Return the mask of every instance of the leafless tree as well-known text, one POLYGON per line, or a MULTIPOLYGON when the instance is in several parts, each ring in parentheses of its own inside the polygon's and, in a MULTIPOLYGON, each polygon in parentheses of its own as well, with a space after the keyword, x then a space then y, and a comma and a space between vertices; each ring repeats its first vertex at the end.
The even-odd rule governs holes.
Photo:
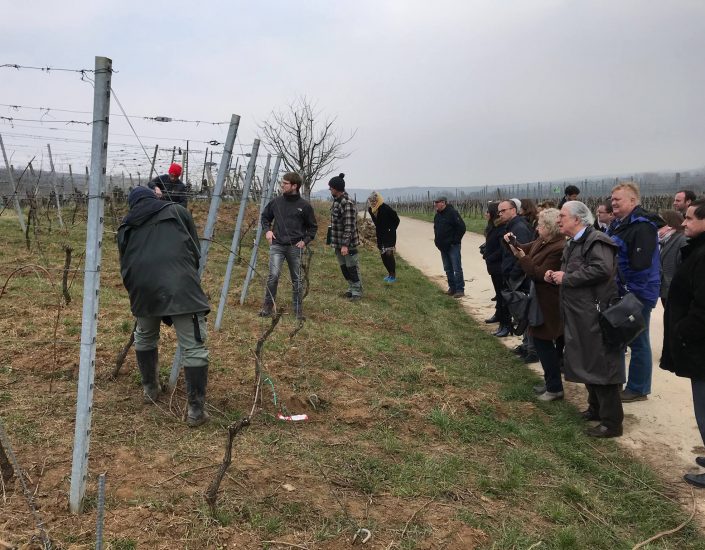
POLYGON ((271 151, 282 156, 285 167, 288 171, 300 173, 303 181, 302 194, 307 200, 316 182, 334 170, 336 161, 346 158, 350 155, 344 151, 344 146, 352 140, 356 132, 351 132, 347 138, 342 138, 335 128, 336 117, 330 118, 322 114, 304 95, 291 102, 285 110, 273 111, 260 127, 264 135, 263 139, 271 151))

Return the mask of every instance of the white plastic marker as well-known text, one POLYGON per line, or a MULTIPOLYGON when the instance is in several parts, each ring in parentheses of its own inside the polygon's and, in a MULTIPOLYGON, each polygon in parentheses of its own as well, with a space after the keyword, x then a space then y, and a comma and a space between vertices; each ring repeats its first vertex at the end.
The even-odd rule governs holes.
POLYGON ((306 414, 302 414, 285 416, 280 413, 278 413, 277 417, 279 420, 290 421, 301 421, 308 420, 308 415, 306 414))

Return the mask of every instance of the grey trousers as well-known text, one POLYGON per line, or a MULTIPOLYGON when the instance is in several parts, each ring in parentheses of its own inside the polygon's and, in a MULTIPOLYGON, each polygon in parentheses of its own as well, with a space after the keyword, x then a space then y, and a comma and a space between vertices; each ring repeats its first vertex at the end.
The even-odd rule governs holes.
MULTIPOLYGON (((190 313, 192 314, 175 315, 171 317, 176 333, 178 342, 182 350, 183 367, 202 367, 208 365, 208 350, 206 346, 207 332, 205 313, 190 313)), ((136 317, 135 351, 148 351, 158 348, 160 329, 162 317, 136 317)))
POLYGON ((348 290, 352 296, 362 296, 362 285, 359 268, 359 255, 356 250, 345 256, 341 255, 340 248, 335 248, 336 257, 341 270, 348 284, 348 290))

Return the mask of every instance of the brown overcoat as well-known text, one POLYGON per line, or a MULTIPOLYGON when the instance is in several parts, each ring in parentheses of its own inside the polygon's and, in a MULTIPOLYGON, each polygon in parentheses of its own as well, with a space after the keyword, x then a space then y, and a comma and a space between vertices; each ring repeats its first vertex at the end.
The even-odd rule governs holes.
POLYGON ((580 383, 600 385, 620 384, 626 382, 621 350, 610 350, 605 348, 599 323, 599 312, 596 306, 597 299, 602 309, 606 308, 610 300, 617 296, 617 287, 615 282, 617 245, 605 234, 589 225, 579 239, 567 241, 560 266, 564 274, 560 290, 560 305, 564 328, 565 347, 564 356, 564 370, 565 380, 580 383))
POLYGON ((534 327, 529 327, 529 334, 534 337, 546 340, 554 340, 563 334, 563 326, 560 318, 559 299, 559 287, 544 281, 545 272, 549 270, 558 271, 561 265, 561 258, 566 241, 564 236, 558 235, 545 242, 542 238, 519 246, 526 253, 524 257, 517 259, 527 277, 534 281, 538 303, 544 319, 544 324, 534 327))

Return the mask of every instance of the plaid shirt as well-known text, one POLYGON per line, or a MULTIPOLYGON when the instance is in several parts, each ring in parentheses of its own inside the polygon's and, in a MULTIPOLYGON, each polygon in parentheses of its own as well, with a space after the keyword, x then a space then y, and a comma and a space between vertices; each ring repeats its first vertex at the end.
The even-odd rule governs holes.
POLYGON ((357 213, 354 201, 346 193, 342 195, 334 200, 331 207, 331 245, 336 248, 340 248, 344 246, 351 248, 357 247, 360 243, 356 223, 357 217, 357 213))

